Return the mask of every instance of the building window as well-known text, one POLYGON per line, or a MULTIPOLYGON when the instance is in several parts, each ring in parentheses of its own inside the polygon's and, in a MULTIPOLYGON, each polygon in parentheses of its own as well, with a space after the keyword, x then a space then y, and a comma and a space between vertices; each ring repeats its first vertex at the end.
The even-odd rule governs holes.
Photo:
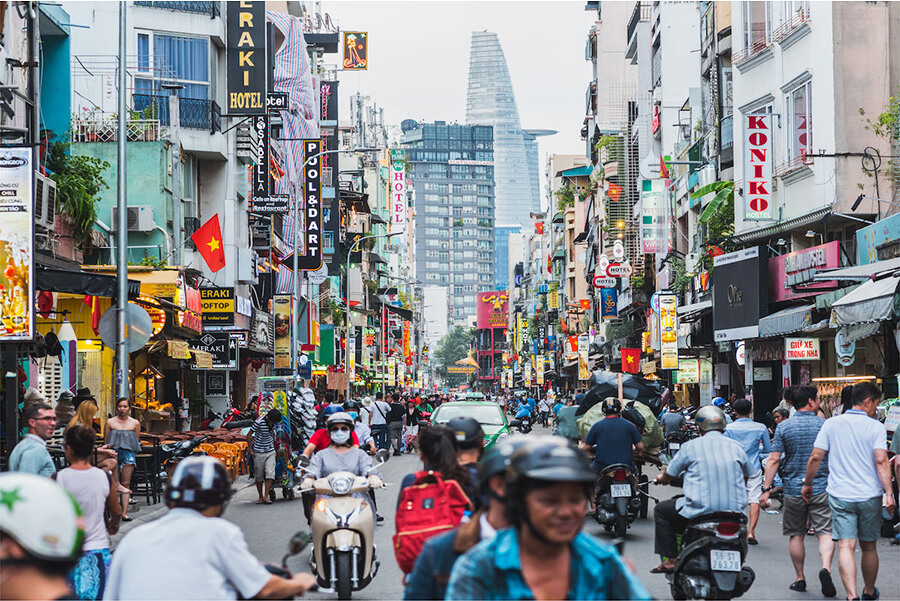
POLYGON ((743 1, 742 6, 743 28, 743 44, 747 57, 765 48, 769 43, 771 32, 771 15, 772 11, 771 2, 753 1, 743 1))
POLYGON ((177 91, 178 97, 207 100, 214 96, 210 92, 210 55, 208 38, 177 36, 154 33, 138 33, 138 73, 134 80, 135 93, 156 95, 162 93, 160 83, 175 83, 185 86, 177 91))
POLYGON ((809 152, 812 144, 811 95, 811 81, 807 81, 787 94, 785 100, 785 105, 787 109, 786 128, 788 139, 786 145, 786 161, 802 160, 809 152))

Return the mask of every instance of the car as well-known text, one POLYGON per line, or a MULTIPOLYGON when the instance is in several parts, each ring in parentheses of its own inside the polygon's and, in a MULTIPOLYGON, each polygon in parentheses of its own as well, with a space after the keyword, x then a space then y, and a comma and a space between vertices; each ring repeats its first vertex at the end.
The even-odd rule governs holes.
POLYGON ((444 403, 434 411, 431 417, 431 425, 437 424, 444 425, 454 418, 464 416, 472 417, 478 421, 485 433, 485 449, 502 439, 510 435, 510 424, 505 413, 499 405, 493 402, 481 401, 454 401, 444 403))

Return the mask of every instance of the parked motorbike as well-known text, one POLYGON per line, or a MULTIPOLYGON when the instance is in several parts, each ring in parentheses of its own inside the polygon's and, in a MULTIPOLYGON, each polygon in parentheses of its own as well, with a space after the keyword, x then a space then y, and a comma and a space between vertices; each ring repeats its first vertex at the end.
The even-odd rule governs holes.
POLYGON ((224 416, 212 411, 209 412, 209 417, 201 422, 198 428, 199 431, 207 430, 211 430, 216 428, 227 427, 231 422, 248 420, 252 417, 250 413, 246 411, 243 412, 233 407, 229 407, 224 413, 224 416), (221 419, 221 422, 217 421, 221 419))
POLYGON ((673 573, 666 575, 670 583, 672 597, 676 600, 693 599, 729 599, 743 595, 754 582, 755 572, 745 563, 747 552, 747 518, 743 513, 720 512, 698 516, 690 520, 682 536, 681 547, 673 573))
MULTIPOLYGON (((336 591, 339 599, 350 599, 352 592, 361 590, 369 584, 379 569, 374 541, 375 515, 369 496, 370 486, 366 477, 360 477, 348 472, 336 472, 315 480, 312 490, 316 496, 311 519, 313 547, 310 559, 310 566, 318 581, 319 586, 336 591)), ((380 466, 389 458, 388 450, 381 449, 375 454, 380 466)), ((304 467, 308 464, 309 458, 301 455, 300 462, 304 467)))
POLYGON ((595 520, 609 532, 613 532, 616 538, 621 538, 625 535, 628 525, 632 523, 641 508, 641 499, 638 490, 638 484, 634 469, 626 464, 614 464, 605 468, 598 477, 595 495, 595 520))
POLYGON ((160 480, 165 481, 169 478, 177 465, 180 461, 194 454, 196 448, 205 441, 207 437, 205 435, 196 437, 191 439, 163 444, 160 448, 161 454, 161 470, 159 476, 160 480))

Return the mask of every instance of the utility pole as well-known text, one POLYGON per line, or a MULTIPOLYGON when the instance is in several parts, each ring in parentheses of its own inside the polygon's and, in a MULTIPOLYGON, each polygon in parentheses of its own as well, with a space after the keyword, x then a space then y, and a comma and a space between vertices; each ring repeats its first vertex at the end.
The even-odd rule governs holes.
POLYGON ((127 3, 122 1, 119 5, 118 115, 117 216, 117 317, 116 358, 116 398, 129 398, 129 358, 126 345, 127 326, 126 311, 128 300, 128 274, 127 255, 128 251, 126 177, 126 144, 127 140, 126 121, 126 88, 127 82, 126 73, 127 41, 126 18, 127 3))

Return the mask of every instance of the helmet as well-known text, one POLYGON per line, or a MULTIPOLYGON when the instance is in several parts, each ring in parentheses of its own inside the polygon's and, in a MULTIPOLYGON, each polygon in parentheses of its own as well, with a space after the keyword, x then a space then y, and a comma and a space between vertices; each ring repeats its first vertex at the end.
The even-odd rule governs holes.
POLYGON ((724 412, 719 407, 712 405, 707 405, 699 409, 695 416, 695 422, 701 432, 706 432, 714 430, 720 431, 724 431, 726 424, 726 418, 724 412))
POLYGON ((360 402, 352 399, 347 401, 343 405, 343 410, 346 412, 359 411, 360 406, 360 402))
POLYGON ((508 480, 514 482, 526 479, 548 482, 576 482, 593 483, 596 477, 585 454, 570 446, 564 438, 553 436, 546 436, 535 440, 534 444, 518 449, 509 459, 508 480))
POLYGON ((343 412, 343 408, 339 405, 335 404, 331 404, 323 409, 323 415, 328 416, 341 412, 343 412))
POLYGON ((42 561, 74 564, 80 558, 85 534, 82 513, 76 500, 61 486, 48 478, 26 473, 0 473, 0 532, 13 538, 30 555, 42 561))
POLYGON ((166 492, 166 498, 168 506, 192 508, 200 510, 217 505, 224 505, 232 495, 234 491, 231 485, 231 480, 223 464, 215 458, 207 456, 194 456, 185 459, 178 463, 173 473, 166 492))
POLYGON ((461 416, 449 420, 446 425, 454 434, 458 449, 469 449, 481 447, 484 439, 484 433, 482 428, 478 421, 471 417, 465 416, 461 416))
POLYGON ((604 414, 608 415, 617 414, 621 413, 622 407, 621 401, 617 398, 613 397, 608 397, 602 401, 602 410, 604 414))
POLYGON ((491 446, 485 453, 481 462, 480 473, 480 477, 483 487, 490 477, 503 473, 509 465, 512 456, 521 449, 530 444, 534 444, 539 437, 519 436, 513 436, 491 446))
POLYGON ((712 400, 711 404, 717 407, 722 408, 725 406, 726 402, 722 397, 716 397, 712 400))
POLYGON ((326 427, 330 430, 334 426, 340 424, 344 424, 348 426, 352 429, 354 426, 354 419, 347 413, 342 411, 333 414, 326 420, 326 427))

